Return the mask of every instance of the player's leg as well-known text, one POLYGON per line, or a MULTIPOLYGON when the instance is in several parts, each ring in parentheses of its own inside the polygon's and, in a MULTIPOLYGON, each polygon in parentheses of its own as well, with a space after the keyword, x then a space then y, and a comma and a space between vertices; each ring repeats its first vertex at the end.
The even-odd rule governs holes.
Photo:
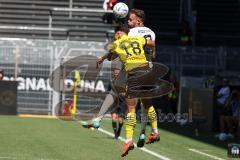
POLYGON ((117 134, 117 138, 120 136, 123 124, 124 120, 124 118, 120 116, 118 118, 118 125, 117 134))
POLYGON ((126 140, 123 147, 123 152, 121 156, 123 157, 127 155, 129 150, 133 149, 134 148, 133 141, 133 137, 134 129, 136 125, 136 108, 135 110, 137 103, 137 99, 127 99, 126 97, 127 110, 127 114, 125 124, 125 128, 126 140))
POLYGON ((148 136, 146 143, 148 144, 149 143, 154 143, 155 141, 159 141, 160 139, 159 133, 157 125, 157 115, 155 110, 152 104, 152 99, 143 99, 142 101, 143 103, 146 108, 148 120, 150 124, 152 129, 152 133, 148 136))
POLYGON ((121 93, 125 92, 126 78, 126 73, 123 68, 119 73, 116 72, 120 69, 113 68, 114 74, 112 74, 114 79, 112 88, 109 93, 110 94, 107 94, 104 101, 101 106, 100 110, 96 118, 92 120, 92 122, 93 123, 89 124, 85 122, 82 122, 82 126, 88 128, 92 127, 97 128, 100 126, 100 122, 106 113, 113 104, 118 98, 119 93, 121 93))
POLYGON ((119 100, 118 115, 118 124, 117 137, 121 136, 120 135, 124 120, 126 111, 126 103, 123 97, 120 97, 119 100))
POLYGON ((112 115, 112 125, 114 133, 114 137, 117 139, 118 138, 117 134, 118 124, 118 116, 116 112, 113 112, 112 115))
POLYGON ((94 119, 97 121, 101 121, 102 119, 109 109, 113 104, 116 100, 116 98, 117 98, 115 93, 111 90, 109 94, 107 94, 105 98, 103 103, 102 104, 99 112, 96 118, 94 119))
POLYGON ((96 118, 92 120, 92 122, 90 124, 84 121, 81 122, 82 126, 86 128, 91 128, 91 127, 95 128, 99 128, 100 126, 100 122, 106 113, 116 100, 116 96, 114 95, 112 89, 109 94, 107 94, 105 98, 103 103, 102 104, 99 112, 96 118))
POLYGON ((113 82, 113 87, 110 91, 109 94, 107 94, 103 103, 101 106, 100 110, 97 116, 93 121, 97 123, 99 123, 102 119, 106 113, 113 104, 115 101, 119 99, 119 93, 124 93, 125 91, 125 85, 126 81, 125 76, 126 78, 126 74, 124 70, 125 69, 122 69, 119 74, 113 82))
POLYGON ((137 143, 137 147, 141 147, 140 148, 144 146, 146 137, 145 133, 148 120, 147 115, 146 109, 145 108, 141 100, 140 104, 141 110, 141 120, 140 118, 141 122, 141 130, 139 138, 137 143))

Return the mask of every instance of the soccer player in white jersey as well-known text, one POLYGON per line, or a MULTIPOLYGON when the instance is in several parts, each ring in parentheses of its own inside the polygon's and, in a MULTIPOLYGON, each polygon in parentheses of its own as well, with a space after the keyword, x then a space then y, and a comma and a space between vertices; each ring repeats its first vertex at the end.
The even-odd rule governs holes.
MULTIPOLYGON (((130 12, 128 20, 128 25, 130 29, 128 36, 138 36, 146 38, 151 40, 155 42, 155 33, 149 28, 144 26, 145 16, 145 14, 143 10, 136 9, 132 9, 130 12)), ((151 57, 147 57, 151 62, 155 57, 155 52, 147 49, 147 54, 151 54, 152 55, 147 55, 151 57), (152 53, 149 53, 150 52, 152 53)))
MULTIPOLYGON (((157 115, 155 110, 152 104, 152 99, 141 99, 142 104, 141 105, 142 121, 142 129, 138 142, 137 146, 139 147, 143 147, 145 142, 145 131, 147 120, 150 122, 152 128, 152 132, 148 137, 146 143, 152 143, 160 140, 160 138, 157 126, 157 115), (146 116, 147 113, 147 118, 146 116)), ((155 33, 149 28, 144 26, 145 16, 145 14, 143 10, 136 9, 132 9, 130 12, 128 22, 128 26, 131 28, 128 34, 128 36, 140 36, 151 40, 155 42, 155 33)), ((155 58, 155 50, 153 50, 149 48, 145 48, 146 58, 147 56, 148 61, 153 61, 155 58)))

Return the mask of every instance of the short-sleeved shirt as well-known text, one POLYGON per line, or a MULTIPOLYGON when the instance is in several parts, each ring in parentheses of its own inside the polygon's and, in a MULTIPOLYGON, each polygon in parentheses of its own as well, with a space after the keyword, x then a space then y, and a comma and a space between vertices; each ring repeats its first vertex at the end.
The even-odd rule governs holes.
MULTIPOLYGON (((143 37, 149 40, 155 41, 155 34, 150 28, 146 27, 135 27, 131 29, 130 30, 128 34, 128 36, 138 36, 143 37)), ((147 60, 150 61, 154 60, 153 59, 153 56, 154 52, 152 48, 148 47, 144 47, 145 52, 147 60)))
POLYGON ((131 28, 128 34, 128 36, 138 36, 143 37, 150 40, 155 41, 155 34, 150 28, 146 27, 133 27, 135 28, 131 28))
POLYGON ((226 87, 223 87, 219 90, 218 95, 223 95, 221 97, 217 98, 218 103, 222 104, 223 105, 224 105, 227 99, 230 95, 230 89, 227 85, 226 87))
POLYGON ((112 49, 109 51, 113 54, 117 54, 123 64, 124 68, 127 72, 144 64, 148 63, 148 61, 146 59, 145 53, 144 49, 143 49, 146 44, 146 39, 138 36, 134 36, 130 37, 126 35, 124 35, 119 39, 113 42, 113 49, 112 49))

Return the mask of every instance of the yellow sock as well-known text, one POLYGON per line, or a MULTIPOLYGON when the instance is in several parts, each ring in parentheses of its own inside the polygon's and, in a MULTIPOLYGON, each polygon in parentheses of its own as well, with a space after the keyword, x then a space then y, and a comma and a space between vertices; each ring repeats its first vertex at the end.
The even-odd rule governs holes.
POLYGON ((157 115, 153 106, 152 106, 148 108, 147 111, 148 118, 152 128, 153 132, 158 132, 157 123, 157 115))
POLYGON ((132 139, 135 126, 136 126, 136 113, 131 112, 129 113, 128 113, 126 118, 125 125, 125 129, 126 139, 132 139))

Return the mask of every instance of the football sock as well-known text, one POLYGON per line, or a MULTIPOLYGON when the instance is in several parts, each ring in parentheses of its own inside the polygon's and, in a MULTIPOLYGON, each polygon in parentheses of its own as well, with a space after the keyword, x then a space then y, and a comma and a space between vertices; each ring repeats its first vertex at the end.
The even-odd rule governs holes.
POLYGON ((112 121, 112 125, 115 136, 117 133, 117 122, 112 121))
POLYGON ((118 137, 120 135, 123 124, 124 123, 120 123, 119 121, 118 125, 118 129, 117 131, 118 137))
POLYGON ((131 112, 127 114, 125 125, 125 129, 126 139, 132 139, 135 126, 136 126, 136 114, 135 112, 131 112))
POLYGON ((152 106, 147 109, 147 113, 150 124, 152 128, 152 131, 158 133, 157 122, 157 115, 153 106, 152 106))

